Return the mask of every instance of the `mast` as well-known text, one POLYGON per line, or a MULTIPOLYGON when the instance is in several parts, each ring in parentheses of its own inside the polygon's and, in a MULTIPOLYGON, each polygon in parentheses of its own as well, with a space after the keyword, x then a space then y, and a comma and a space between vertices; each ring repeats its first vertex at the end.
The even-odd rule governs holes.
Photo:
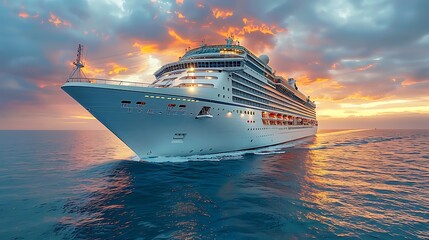
POLYGON ((81 62, 81 58, 83 47, 83 45, 79 44, 78 47, 78 51, 76 61, 72 63, 78 68, 83 68, 84 66, 85 65, 81 62))
POLYGON ((69 79, 71 78, 75 78, 79 79, 86 78, 86 77, 83 71, 81 70, 84 66, 84 65, 81 58, 82 58, 83 46, 82 44, 79 44, 78 47, 76 59, 73 63, 75 66, 72 72, 69 77, 69 79))

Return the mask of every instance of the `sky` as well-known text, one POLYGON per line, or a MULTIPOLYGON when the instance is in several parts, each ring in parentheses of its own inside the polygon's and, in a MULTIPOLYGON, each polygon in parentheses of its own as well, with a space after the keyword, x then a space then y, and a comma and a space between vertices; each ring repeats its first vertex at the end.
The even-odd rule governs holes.
POLYGON ((60 88, 72 70, 78 44, 84 44, 85 74, 90 77, 147 82, 154 81, 153 73, 164 64, 178 60, 188 47, 198 47, 202 40, 209 44, 223 44, 226 36, 232 33, 239 42, 257 55, 266 54, 270 57, 270 65, 278 75, 297 79, 299 89, 317 103, 317 112, 320 128, 429 128, 429 13, 429 0, 372 0, 302 1, 272 0, 268 1, 250 0, 218 0, 214 1, 192 0, 82 0, 64 1, 42 0, 36 1, 0 0, 0 129, 83 129, 106 129, 60 88))

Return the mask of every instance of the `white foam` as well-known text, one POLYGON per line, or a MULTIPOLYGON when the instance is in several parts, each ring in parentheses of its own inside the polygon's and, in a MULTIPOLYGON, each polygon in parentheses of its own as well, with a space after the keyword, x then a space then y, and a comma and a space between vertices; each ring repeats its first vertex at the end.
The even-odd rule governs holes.
POLYGON ((282 154, 286 152, 284 151, 267 151, 263 152, 256 152, 253 154, 258 155, 267 155, 282 154))
POLYGON ((136 155, 133 156, 132 155, 130 160, 135 161, 141 161, 140 157, 136 155))
POLYGON ((159 163, 164 162, 177 162, 200 161, 212 161, 235 160, 242 159, 245 154, 266 155, 278 154, 282 154, 286 152, 285 148, 293 147, 301 144, 305 144, 307 141, 306 139, 299 140, 290 142, 278 145, 267 147, 250 150, 246 150, 231 152, 213 154, 199 155, 195 155, 180 157, 163 157, 163 156, 148 158, 141 159, 137 156, 135 156, 130 160, 137 161, 142 161, 159 163))
POLYGON ((221 153, 215 154, 199 155, 195 155, 179 157, 166 157, 162 156, 144 159, 140 160, 142 161, 153 162, 157 163, 164 162, 178 162, 199 161, 212 161, 229 160, 233 160, 242 159, 244 154, 247 152, 243 151, 238 151, 236 152, 221 153))

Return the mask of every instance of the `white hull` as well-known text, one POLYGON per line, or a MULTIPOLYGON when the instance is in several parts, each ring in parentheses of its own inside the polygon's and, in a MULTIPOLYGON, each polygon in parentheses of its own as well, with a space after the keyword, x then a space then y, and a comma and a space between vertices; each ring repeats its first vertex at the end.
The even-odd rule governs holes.
POLYGON ((220 101, 214 97, 218 93, 210 89, 202 89, 197 95, 184 88, 148 88, 85 83, 81 82, 67 82, 62 88, 127 145, 142 159, 158 156, 183 156, 201 154, 209 154, 233 151, 256 148, 278 144, 313 135, 317 132, 317 126, 304 125, 300 126, 264 125, 261 118, 261 111, 228 101, 220 101), (211 106, 211 117, 195 118, 203 106, 211 106), (134 103, 144 101, 144 106, 138 108, 134 103), (125 100, 129 100, 131 104, 125 106, 120 103, 125 100), (172 103, 178 104, 171 110, 167 106, 172 103), (178 110, 178 105, 186 105, 185 110, 178 110), (239 111, 246 112, 252 112, 252 114, 240 114, 239 111))

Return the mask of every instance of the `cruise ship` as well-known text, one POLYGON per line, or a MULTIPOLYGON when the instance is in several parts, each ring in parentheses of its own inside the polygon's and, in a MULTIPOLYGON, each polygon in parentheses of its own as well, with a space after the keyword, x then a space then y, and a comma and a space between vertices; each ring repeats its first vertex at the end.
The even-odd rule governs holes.
POLYGON ((81 44, 79 48, 74 70, 61 88, 66 92, 129 147, 142 159, 148 159, 160 156, 182 156, 219 153, 258 148, 275 145, 314 135, 317 131, 318 123, 316 119, 315 103, 298 90, 296 82, 293 78, 286 79, 277 75, 269 65, 269 59, 267 55, 256 56, 246 48, 234 42, 232 38, 227 38, 225 45, 212 45, 202 44, 197 48, 188 50, 178 61, 164 65, 154 73, 156 80, 151 84, 92 78, 88 78, 82 73, 83 64, 81 60, 81 44))

